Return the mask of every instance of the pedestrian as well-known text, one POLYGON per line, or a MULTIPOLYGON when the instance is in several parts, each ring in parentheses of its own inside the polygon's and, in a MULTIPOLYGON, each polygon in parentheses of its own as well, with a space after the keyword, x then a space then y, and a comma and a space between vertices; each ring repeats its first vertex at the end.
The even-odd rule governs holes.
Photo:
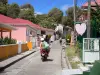
POLYGON ((51 44, 53 41, 54 43, 55 38, 53 34, 50 39, 51 44))
POLYGON ((49 40, 50 40, 48 35, 45 36, 45 40, 49 45, 49 40))

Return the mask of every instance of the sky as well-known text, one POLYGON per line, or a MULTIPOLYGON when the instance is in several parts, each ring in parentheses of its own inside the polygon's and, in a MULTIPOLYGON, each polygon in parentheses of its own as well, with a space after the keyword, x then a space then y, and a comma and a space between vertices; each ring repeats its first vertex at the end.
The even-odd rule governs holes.
MULTIPOLYGON (((35 13, 40 14, 47 14, 52 8, 56 7, 62 10, 64 13, 65 15, 65 11, 70 7, 73 6, 73 0, 8 0, 8 2, 9 4, 16 3, 20 5, 27 4, 25 3, 30 3, 34 8, 35 9, 35 13)), ((77 0, 77 5, 80 6, 86 2, 88 0, 77 0)))

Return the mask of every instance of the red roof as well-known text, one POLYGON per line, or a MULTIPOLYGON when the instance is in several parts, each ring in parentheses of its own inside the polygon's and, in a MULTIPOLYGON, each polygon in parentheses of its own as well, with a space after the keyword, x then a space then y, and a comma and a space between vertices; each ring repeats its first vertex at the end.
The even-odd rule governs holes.
POLYGON ((28 25, 34 27, 38 29, 40 29, 42 28, 38 25, 32 23, 31 21, 22 19, 20 18, 16 18, 15 21, 16 23, 14 24, 21 25, 28 25))
POLYGON ((14 19, 3 15, 1 13, 0 16, 0 23, 13 23, 14 21, 14 19))
MULTIPOLYGON (((86 2, 86 3, 81 6, 83 7, 87 7, 88 6, 88 2, 86 2)), ((91 1, 91 6, 95 6, 96 5, 94 1, 91 1)), ((100 0, 96 0, 96 1, 98 4, 99 6, 100 4, 100 0)))
POLYGON ((34 28, 35 28, 46 31, 48 30, 49 31, 54 31, 51 29, 49 29, 41 27, 40 25, 34 24, 30 21, 28 20, 18 18, 14 19, 3 15, 1 13, 0 16, 0 23, 3 23, 15 25, 28 25, 33 27, 34 28))

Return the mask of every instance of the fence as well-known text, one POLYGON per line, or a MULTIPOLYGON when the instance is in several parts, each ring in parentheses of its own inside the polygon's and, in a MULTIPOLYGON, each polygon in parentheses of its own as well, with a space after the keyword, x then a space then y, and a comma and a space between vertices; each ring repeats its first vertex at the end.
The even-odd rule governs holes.
POLYGON ((83 62, 86 63, 92 63, 96 60, 100 60, 100 39, 96 38, 84 38, 83 41, 83 62))

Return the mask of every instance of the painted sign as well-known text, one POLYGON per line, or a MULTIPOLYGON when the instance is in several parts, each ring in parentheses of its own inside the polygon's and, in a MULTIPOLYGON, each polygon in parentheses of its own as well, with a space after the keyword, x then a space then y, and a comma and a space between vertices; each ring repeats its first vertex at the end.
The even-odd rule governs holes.
POLYGON ((86 24, 84 23, 80 24, 76 24, 75 27, 75 28, 78 34, 82 36, 85 32, 86 30, 86 24))

